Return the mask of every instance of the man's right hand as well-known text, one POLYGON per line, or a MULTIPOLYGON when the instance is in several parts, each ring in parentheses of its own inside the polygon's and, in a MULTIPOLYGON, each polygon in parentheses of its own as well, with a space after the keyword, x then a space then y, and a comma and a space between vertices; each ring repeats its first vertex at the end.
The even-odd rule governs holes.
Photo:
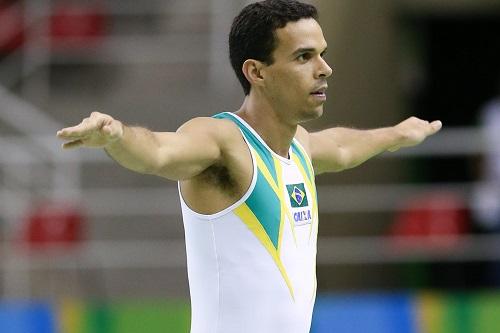
POLYGON ((84 147, 103 148, 112 143, 121 139, 123 135, 123 126, 121 122, 108 115, 97 112, 92 112, 90 116, 86 118, 79 124, 75 126, 62 129, 57 132, 57 136, 62 139, 68 141, 63 144, 63 148, 69 149, 72 148, 84 147))

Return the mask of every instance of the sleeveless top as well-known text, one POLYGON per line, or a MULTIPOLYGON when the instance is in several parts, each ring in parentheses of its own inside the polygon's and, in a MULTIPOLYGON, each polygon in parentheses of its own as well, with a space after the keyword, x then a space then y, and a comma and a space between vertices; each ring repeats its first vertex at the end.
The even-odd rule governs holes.
POLYGON ((191 333, 274 333, 278 332, 297 333, 309 333, 316 292, 316 248, 318 221, 317 201, 313 168, 310 159, 298 141, 294 139, 290 147, 288 160, 274 153, 261 138, 243 119, 232 113, 225 112, 213 116, 218 119, 228 119, 238 126, 250 150, 253 164, 253 174, 250 187, 240 200, 220 212, 209 215, 200 214, 190 209, 180 194, 186 242, 187 262, 191 301, 191 333))

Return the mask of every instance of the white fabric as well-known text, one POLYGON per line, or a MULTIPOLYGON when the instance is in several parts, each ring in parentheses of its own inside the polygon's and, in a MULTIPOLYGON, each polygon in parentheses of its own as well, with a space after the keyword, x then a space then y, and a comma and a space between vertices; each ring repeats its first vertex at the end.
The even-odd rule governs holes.
MULTIPOLYGON (((288 219, 285 220, 280 251, 280 257, 293 287, 294 299, 275 262, 265 247, 233 211, 244 202, 254 190, 256 179, 256 168, 255 155, 253 157, 254 171, 252 185, 241 200, 219 213, 211 215, 199 214, 190 209, 180 195, 185 231, 189 284, 190 288, 192 313, 191 333, 309 333, 316 291, 316 255, 317 221, 311 225, 310 221, 292 221, 296 239, 296 244, 292 232, 292 225, 288 219)), ((280 162, 283 169, 283 184, 306 183, 294 161, 281 158, 280 162)), ((313 196, 307 188, 308 207, 292 208, 286 186, 282 190, 292 217, 300 211, 308 210, 312 213, 312 204, 313 196)))

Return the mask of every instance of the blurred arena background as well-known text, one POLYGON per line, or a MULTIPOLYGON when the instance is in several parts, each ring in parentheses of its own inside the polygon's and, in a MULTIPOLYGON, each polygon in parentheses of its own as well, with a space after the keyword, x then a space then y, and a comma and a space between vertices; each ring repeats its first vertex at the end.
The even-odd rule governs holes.
MULTIPOLYGON (((116 165, 101 151, 82 150, 64 153, 54 135, 57 129, 77 123, 94 110, 108 113, 130 124, 137 124, 161 131, 173 131, 189 118, 238 109, 243 95, 227 59, 226 42, 231 20, 249 0, 88 0, 2 0, 0 8, 0 333, 188 332, 189 322, 189 300, 182 227, 176 183, 132 173, 116 165)), ((318 298, 311 332, 488 333, 500 331, 500 207, 500 178, 487 177, 485 169, 494 168, 499 142, 485 137, 480 113, 485 104, 500 93, 500 0, 317 0, 321 22, 329 47, 327 59, 334 69, 324 118, 307 125, 312 130, 334 125, 368 128, 392 125, 411 115, 444 121, 444 130, 421 146, 396 153, 385 154, 351 171, 317 177, 321 220, 318 253, 318 298)))

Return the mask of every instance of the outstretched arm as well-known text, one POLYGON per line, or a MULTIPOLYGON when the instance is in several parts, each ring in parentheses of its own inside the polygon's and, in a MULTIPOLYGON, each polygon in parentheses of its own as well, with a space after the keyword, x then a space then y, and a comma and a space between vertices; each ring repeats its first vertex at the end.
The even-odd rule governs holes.
POLYGON ((62 147, 66 148, 89 147, 102 148, 116 161, 123 166, 137 172, 157 175, 174 180, 188 179, 197 175, 220 159, 221 153, 219 138, 221 132, 217 125, 209 126, 211 122, 218 122, 210 118, 196 118, 188 122, 179 128, 177 132, 153 132, 147 129, 139 127, 129 127, 108 115, 96 112, 93 113, 76 126, 65 128, 57 132, 58 137, 67 141, 62 147))
POLYGON ((395 151, 403 147, 408 147, 418 145, 429 136, 434 134, 440 130, 442 126, 441 121, 428 122, 415 117, 411 117, 395 126, 370 130, 360 130, 344 128, 333 128, 309 134, 309 146, 314 167, 317 174, 325 172, 335 172, 354 167, 359 165, 372 157, 385 151, 395 151))

